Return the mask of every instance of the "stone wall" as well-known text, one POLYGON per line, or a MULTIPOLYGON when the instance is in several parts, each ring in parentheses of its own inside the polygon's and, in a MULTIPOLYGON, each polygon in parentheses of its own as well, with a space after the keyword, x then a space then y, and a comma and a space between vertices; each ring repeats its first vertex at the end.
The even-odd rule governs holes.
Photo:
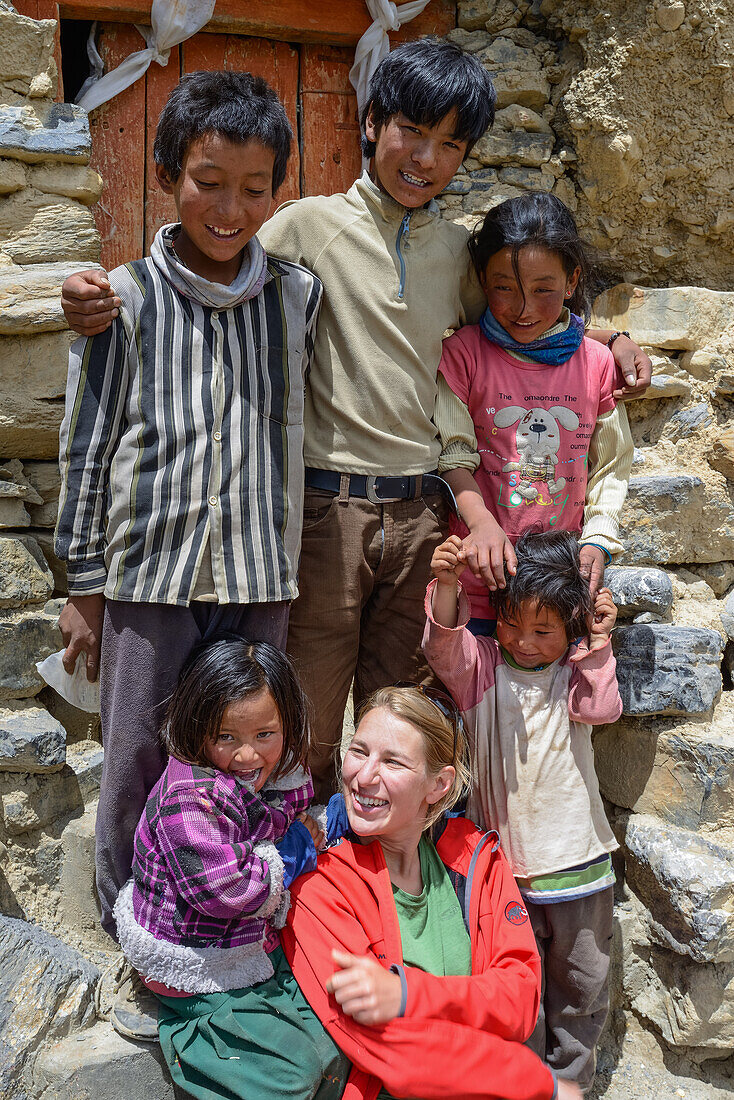
POLYGON ((66 275, 98 260, 99 244, 90 207, 101 195, 102 181, 88 165, 91 147, 87 113, 71 105, 55 102, 57 75, 53 58, 55 23, 21 18, 5 3, 0 6, 0 914, 0 1094, 21 1100, 37 1094, 23 1077, 39 1049, 95 1022, 94 993, 100 974, 91 957, 99 936, 90 870, 93 842, 93 802, 99 789, 102 755, 97 723, 67 707, 43 684, 34 663, 62 646, 56 623, 65 590, 64 572, 51 551, 59 488, 57 456, 70 339, 59 304, 61 284, 66 275), (48 933, 61 931, 65 944, 48 933))

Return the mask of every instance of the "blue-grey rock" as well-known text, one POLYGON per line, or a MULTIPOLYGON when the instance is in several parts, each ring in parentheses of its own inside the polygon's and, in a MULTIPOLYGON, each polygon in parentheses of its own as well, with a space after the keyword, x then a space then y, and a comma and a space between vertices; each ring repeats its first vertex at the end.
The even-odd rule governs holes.
POLYGON ((0 106, 0 155, 33 162, 51 158, 68 162, 88 162, 91 151, 91 140, 87 113, 81 107, 67 103, 54 103, 40 121, 37 115, 25 107, 4 105, 0 106))
POLYGON ((35 696, 43 689, 44 683, 36 668, 36 663, 62 647, 62 641, 58 626, 58 616, 38 607, 12 612, 0 612, 0 699, 20 699, 35 696))
POLYGON ((548 173, 544 174, 539 169, 515 167, 501 168, 498 176, 501 182, 523 189, 551 191, 554 183, 554 177, 548 173))
POLYGON ((76 1028, 90 1027, 94 1020, 94 989, 99 976, 98 968, 55 937, 24 921, 0 915, 0 1096, 20 1100, 32 1100, 23 1080, 23 1069, 42 1044, 60 1040, 76 1028))
POLYGON ((732 591, 724 602, 724 606, 720 614, 722 624, 730 640, 734 642, 734 591, 732 591))
POLYGON ((65 763, 66 751, 66 732, 63 727, 45 708, 22 702, 8 701, 0 706, 0 771, 38 773, 60 770, 65 763))
POLYGON ((723 644, 719 633, 711 629, 660 624, 636 624, 617 628, 613 633, 613 647, 617 662, 617 675, 624 714, 631 715, 667 714, 671 715, 702 714, 710 710, 722 690, 721 667, 723 644))
POLYGON ((605 572, 604 582, 611 590, 620 618, 632 618, 645 611, 664 616, 671 609, 673 601, 672 579, 663 571, 654 568, 610 567, 605 572))
POLYGON ((495 169, 485 168, 474 170, 469 173, 472 183, 496 183, 498 179, 498 174, 495 169))
POLYGON ((680 410, 671 416, 668 427, 670 437, 675 441, 685 438, 694 432, 708 426, 712 423, 711 413, 706 403, 702 402, 692 408, 680 410))
POLYGON ((648 923, 652 939, 681 955, 687 955, 699 963, 731 963, 734 959, 734 849, 711 841, 691 831, 677 828, 648 815, 633 815, 628 822, 625 837, 626 856, 625 865, 627 882, 649 910, 648 923))
POLYGON ((471 185, 469 181, 464 179, 465 180, 452 179, 448 185, 443 190, 442 194, 467 194, 471 189, 471 185))

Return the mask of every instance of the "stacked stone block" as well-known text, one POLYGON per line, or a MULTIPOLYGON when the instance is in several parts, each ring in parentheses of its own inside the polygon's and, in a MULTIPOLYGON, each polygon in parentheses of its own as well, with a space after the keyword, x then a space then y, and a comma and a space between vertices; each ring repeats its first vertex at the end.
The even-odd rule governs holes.
POLYGON ((87 116, 79 107, 55 102, 57 75, 53 58, 55 23, 22 18, 5 3, 0 6, 0 915, 0 1094, 28 1100, 40 1091, 29 1081, 33 1059, 41 1049, 95 1023, 94 992, 100 973, 87 956, 95 942, 92 847, 76 822, 87 821, 100 787, 102 754, 97 723, 65 706, 43 683, 35 663, 62 647, 57 621, 66 588, 63 567, 53 556, 52 543, 59 489, 58 435, 62 414, 70 336, 60 308, 60 287, 65 276, 97 261, 99 244, 90 207, 101 195, 101 179, 88 165, 91 147, 87 116))

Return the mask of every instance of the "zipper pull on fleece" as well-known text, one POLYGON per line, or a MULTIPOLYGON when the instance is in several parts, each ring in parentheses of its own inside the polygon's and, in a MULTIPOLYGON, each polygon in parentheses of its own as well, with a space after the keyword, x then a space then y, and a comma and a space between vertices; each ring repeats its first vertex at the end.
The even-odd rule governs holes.
POLYGON ((400 277, 398 291, 398 299, 402 300, 404 296, 406 277, 406 268, 402 248, 403 243, 409 232, 410 226, 411 211, 406 210, 401 222, 396 239, 396 250, 400 266, 400 277))

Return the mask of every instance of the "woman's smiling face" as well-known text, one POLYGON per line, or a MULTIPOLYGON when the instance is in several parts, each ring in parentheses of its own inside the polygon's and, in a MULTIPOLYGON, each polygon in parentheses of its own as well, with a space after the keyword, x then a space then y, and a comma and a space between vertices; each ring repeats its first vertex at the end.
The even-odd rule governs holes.
POLYGON ((424 822, 429 807, 439 800, 446 791, 440 777, 430 775, 427 768, 422 734, 413 724, 395 715, 387 707, 375 707, 362 718, 345 756, 342 768, 343 791, 351 829, 359 836, 398 842, 414 833, 417 825, 424 822))

